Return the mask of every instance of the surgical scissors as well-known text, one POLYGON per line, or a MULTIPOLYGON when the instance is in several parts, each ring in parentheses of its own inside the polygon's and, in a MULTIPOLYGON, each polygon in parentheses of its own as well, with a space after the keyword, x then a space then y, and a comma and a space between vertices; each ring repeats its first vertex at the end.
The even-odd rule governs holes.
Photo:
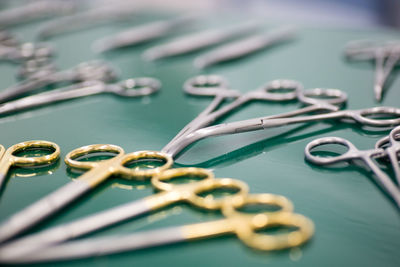
POLYGON ((44 65, 33 73, 30 73, 26 80, 16 85, 14 85, 0 92, 0 103, 2 103, 38 89, 50 85, 59 83, 70 82, 74 83, 77 82, 81 82, 91 80, 98 80, 108 82, 115 80, 117 76, 117 73, 113 67, 102 61, 87 61, 79 64, 73 68, 57 72, 53 65, 44 65))
POLYGON ((329 165, 347 161, 359 160, 363 161, 374 174, 373 178, 382 189, 388 193, 395 202, 398 208, 400 208, 400 190, 393 182, 386 173, 384 173, 372 159, 381 157, 386 154, 383 148, 364 150, 358 150, 352 143, 345 139, 337 137, 325 137, 314 140, 305 146, 305 156, 308 161, 314 164, 321 165, 329 165), (326 157, 322 157, 317 155, 313 155, 312 150, 319 146, 330 144, 335 144, 343 146, 349 149, 344 153, 336 156, 326 157))
POLYGON ((282 196, 270 194, 252 194, 254 195, 238 196, 226 199, 222 202, 221 211, 225 218, 219 220, 175 227, 171 227, 125 235, 113 236, 76 241, 71 241, 66 243, 48 247, 25 254, 21 257, 16 257, 4 255, 1 261, 13 263, 55 261, 103 255, 164 245, 186 241, 194 241, 199 239, 210 238, 227 234, 234 234, 247 246, 259 250, 266 251, 286 249, 303 244, 313 235, 314 227, 312 221, 301 215, 292 212, 293 208, 291 202, 282 196), (255 213, 251 214, 238 210, 249 205, 260 205, 277 206, 280 210, 255 213), (267 229, 272 227, 287 227, 296 228, 286 233, 268 234, 256 233, 257 230, 267 229))
POLYGON ((72 85, 67 87, 54 90, 26 97, 16 100, 4 103, 5 104, 0 105, 0 115, 3 115, 31 108, 44 105, 77 98, 104 93, 110 93, 125 97, 137 97, 149 95, 155 93, 160 89, 161 85, 159 81, 153 78, 145 77, 137 78, 128 79, 124 81, 112 84, 108 84, 103 81, 97 80, 90 80, 72 85))
POLYGON ((0 225, 0 244, 18 234, 32 227, 61 209, 105 180, 116 174, 128 179, 148 178, 171 167, 173 162, 172 158, 163 153, 155 151, 142 151, 126 154, 122 148, 114 145, 93 145, 82 147, 71 152, 66 157, 71 164, 79 168, 85 168, 90 170, 72 182, 65 185, 13 215, 0 225), (113 153, 117 155, 111 159, 97 162, 91 162, 83 163, 70 158, 71 153, 75 157, 84 155, 92 151, 113 153), (164 165, 148 170, 136 170, 125 167, 126 163, 144 159, 150 159, 162 161, 164 165))
MULTIPOLYGON (((219 179, 215 179, 213 173, 205 169, 189 167, 189 168, 168 169, 151 178, 151 182, 154 188, 160 192, 157 194, 103 211, 74 221, 69 223, 54 227, 38 233, 8 243, 0 249, 0 259, 7 257, 12 257, 25 254, 30 251, 67 241, 124 221, 135 218, 139 216, 165 207, 178 202, 186 202, 198 208, 209 210, 217 210, 221 209, 222 203, 228 198, 232 198, 236 196, 245 196, 248 192, 248 186, 241 181, 227 178, 219 179), (210 191, 219 189, 225 189, 236 190, 234 193, 220 198, 215 198, 211 195, 202 196, 201 194, 210 191), (200 181, 194 180, 181 184, 174 184, 170 181, 182 180, 188 177, 193 177, 200 178, 200 181)), ((74 160, 75 152, 71 151, 66 158, 66 161, 69 166, 78 166, 82 168, 90 169, 91 165, 86 162, 78 162, 74 160)), ((93 150, 88 149, 86 153, 96 152, 97 146, 92 146, 93 150)), ((78 155, 82 155, 78 148, 78 155)))
POLYGON ((375 73, 374 91, 375 99, 380 103, 382 99, 383 90, 388 77, 400 59, 400 42, 385 42, 381 43, 377 42, 362 40, 350 42, 346 47, 345 52, 347 57, 352 60, 374 60, 376 68, 375 73))
POLYGON ((0 147, 0 189, 3 187, 8 171, 12 166, 24 167, 41 166, 51 164, 58 160, 60 153, 60 149, 58 145, 52 142, 44 141, 35 141, 27 141, 16 144, 10 147, 6 150, 1 144, 0 147), (53 150, 50 154, 39 156, 24 157, 15 155, 17 153, 30 149, 53 150))

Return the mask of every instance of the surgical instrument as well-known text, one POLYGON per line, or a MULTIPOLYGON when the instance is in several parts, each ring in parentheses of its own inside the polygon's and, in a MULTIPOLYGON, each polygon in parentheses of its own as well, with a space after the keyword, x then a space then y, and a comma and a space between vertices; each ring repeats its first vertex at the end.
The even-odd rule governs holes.
MULTIPOLYGON (((54 66, 48 64, 38 69, 32 73, 30 73, 26 80, 16 85, 10 87, 0 92, 0 103, 3 103, 9 100, 16 98, 25 94, 44 87, 50 85, 67 82, 80 82, 92 80, 98 80, 106 82, 109 82, 116 79, 117 73, 114 68, 104 62, 98 61, 87 61, 79 64, 73 68, 62 71, 56 72, 54 66)), ((24 77, 29 74, 24 73, 24 77)))
POLYGON ((0 190, 4 184, 9 168, 13 166, 24 167, 41 166, 51 164, 58 160, 60 153, 60 149, 58 145, 54 143, 46 141, 26 141, 14 145, 10 147, 6 150, 1 144, 0 147, 0 190), (52 153, 42 156, 37 156, 26 157, 14 155, 22 151, 31 150, 31 149, 52 150, 52 153))
POLYGON ((400 161, 399 155, 400 151, 400 127, 397 127, 392 130, 388 136, 384 137, 377 141, 375 145, 375 149, 384 149, 385 154, 386 154, 389 159, 390 163, 392 166, 397 182, 398 186, 400 186, 400 165, 399 167, 400 161))
POLYGON ((263 49, 277 44, 283 42, 293 39, 295 35, 295 31, 294 28, 288 27, 283 27, 276 30, 266 33, 254 35, 244 39, 218 47, 211 51, 197 57, 194 61, 194 66, 198 68, 203 69, 212 65, 223 62, 231 60, 240 58, 263 49))
POLYGON ((345 161, 360 160, 364 162, 368 167, 375 175, 373 177, 376 182, 382 189, 388 193, 395 202, 397 207, 400 208, 400 190, 393 182, 388 175, 383 172, 375 162, 374 164, 373 158, 381 157, 384 153, 383 149, 358 150, 352 143, 345 139, 337 137, 326 137, 317 139, 309 143, 305 148, 305 156, 308 161, 314 164, 319 165, 329 165, 345 161), (313 155, 312 150, 319 146, 326 145, 329 144, 335 144, 343 146, 347 148, 347 151, 344 153, 336 156, 326 157, 322 157, 317 155, 313 155))
POLYGON ((226 82, 222 77, 214 75, 198 76, 187 81, 184 85, 184 89, 188 94, 207 96, 214 96, 214 99, 209 106, 194 119, 194 120, 184 127, 172 141, 161 150, 173 156, 177 154, 190 144, 207 137, 246 132, 299 123, 320 121, 334 119, 349 119, 356 122, 374 127, 387 127, 400 124, 400 109, 389 107, 377 107, 360 110, 349 110, 339 111, 337 105, 344 104, 347 98, 346 94, 336 89, 325 89, 317 88, 304 91, 302 86, 299 82, 288 80, 275 80, 268 83, 259 89, 247 93, 242 95, 236 90, 229 89, 226 82), (227 113, 232 111, 247 102, 253 100, 276 101, 288 101, 296 99, 307 106, 295 111, 252 119, 210 126, 208 126, 227 113), (389 115, 397 118, 395 119, 379 119, 369 118, 377 115, 389 115), (230 98, 236 99, 233 102, 221 108, 219 108, 223 101, 230 98), (306 116, 298 116, 317 111, 328 113, 306 116), (284 90, 290 89, 293 90, 288 92, 284 90))
POLYGON ((268 116, 268 118, 273 118, 288 117, 320 111, 337 111, 341 105, 345 104, 348 96, 342 91, 335 89, 324 89, 318 88, 304 91, 301 83, 293 80, 274 80, 269 82, 257 89, 243 94, 236 90, 230 89, 228 83, 223 77, 216 75, 200 75, 186 81, 184 85, 184 91, 188 94, 196 96, 210 96, 214 98, 207 108, 202 112, 191 122, 184 127, 170 143, 163 150, 168 151, 172 143, 176 143, 176 139, 188 132, 194 132, 200 128, 211 124, 221 117, 228 113, 233 111, 248 102, 256 100, 260 101, 281 102, 286 102, 296 100, 307 106, 297 110, 276 115, 268 116), (220 108, 224 101, 231 99, 234 101, 225 106, 220 108))
POLYGON ((99 39, 94 42, 92 47, 95 52, 100 53, 118 48, 135 45, 151 41, 162 37, 187 27, 191 24, 193 24, 197 17, 188 15, 168 20, 163 20, 152 22, 145 24, 137 26, 131 28, 111 36, 109 36, 99 39))
POLYGON ((0 27, 8 27, 20 24, 47 17, 50 17, 58 15, 63 15, 74 12, 77 7, 76 1, 44 0, 39 1, 33 1, 29 3, 25 3, 21 6, 6 10, 0 12, 0 27))
MULTIPOLYGON (((151 179, 151 183, 158 193, 142 199, 133 201, 74 221, 45 230, 41 232, 12 241, 1 247, 0 252, 0 259, 7 257, 13 257, 25 254, 30 251, 39 249, 70 240, 130 219, 133 219, 144 214, 164 208, 172 204, 181 202, 185 202, 202 209, 209 210, 217 210, 221 209, 222 203, 228 199, 237 196, 245 196, 248 192, 248 188, 246 184, 238 180, 225 178, 221 179, 215 179, 213 173, 205 169, 189 167, 185 168, 169 169, 155 176, 151 179), (201 194, 213 190, 221 190, 226 189, 232 190, 232 194, 218 198, 208 194, 204 196, 201 194), (179 181, 183 182, 189 177, 196 178, 180 184, 174 184, 170 181, 179 181)), ((67 155, 66 159, 67 165, 74 159, 74 150, 67 155)), ((85 167, 89 169, 91 168, 85 162, 79 168, 85 167)), ((93 150, 88 152, 96 152, 96 146, 92 146, 93 150)), ((283 203, 289 206, 288 202, 285 198, 283 203)), ((75 160, 72 164, 76 164, 75 160)))
POLYGON ((301 245, 311 238, 315 229, 311 220, 301 215, 292 212, 293 208, 289 200, 282 196, 269 194, 252 194, 254 195, 239 196, 229 198, 222 202, 221 212, 225 218, 219 220, 175 227, 170 227, 131 234, 120 235, 88 239, 86 240, 72 241, 62 244, 48 247, 14 258, 5 256, 1 261, 12 263, 55 261, 103 255, 176 243, 214 237, 226 234, 234 234, 248 247, 262 251, 281 250, 301 245), (276 211, 269 211, 254 213, 248 213, 238 210, 249 205, 261 205, 276 206, 280 208, 276 211), (255 231, 264 229, 281 227, 292 228, 289 232, 282 232, 275 234, 264 234, 255 231))
POLYGON ((3 115, 31 108, 58 102, 82 97, 104 93, 110 93, 125 97, 139 97, 149 95, 155 93, 160 89, 161 85, 159 81, 155 79, 146 77, 142 77, 140 78, 128 79, 124 81, 112 84, 108 84, 103 81, 97 80, 89 80, 66 87, 26 97, 16 100, 7 102, 0 105, 0 115, 3 115))
POLYGON ((91 169, 75 180, 65 185, 42 198, 12 216, 0 225, 0 244, 29 229, 55 213, 95 187, 99 184, 113 175, 117 174, 129 179, 147 178, 171 167, 173 162, 172 158, 163 153, 155 151, 138 151, 126 155, 122 148, 114 145, 93 145, 79 148, 73 151, 74 156, 84 155, 91 151, 106 152, 117 154, 116 156, 110 159, 97 162, 87 162, 87 164, 72 159, 72 163, 83 168, 89 168, 91 169), (144 159, 150 159, 163 161, 163 165, 153 169, 137 170, 125 167, 126 163, 144 159))
MULTIPOLYGON (((150 151, 136 152, 139 156, 130 157, 131 160, 135 159, 156 158, 161 159, 164 163, 163 168, 168 168, 172 163, 172 158, 177 156, 178 150, 174 148, 179 146, 180 140, 186 141, 188 135, 202 127, 210 124, 221 116, 238 108, 243 104, 252 100, 259 100, 281 102, 296 100, 309 106, 293 111, 269 117, 278 117, 293 116, 311 112, 324 110, 333 111, 338 109, 337 105, 343 104, 346 100, 346 95, 339 90, 331 89, 319 89, 307 90, 303 95, 302 90, 302 86, 299 82, 284 80, 273 81, 261 88, 242 95, 238 91, 223 87, 221 84, 225 85, 225 80, 218 76, 201 76, 189 80, 185 85, 186 90, 192 90, 198 94, 215 95, 214 101, 196 118, 179 132, 177 136, 159 152, 150 151), (231 98, 236 99, 231 104, 215 111, 223 100, 231 98), (214 85, 214 88, 203 88, 209 84, 214 85)), ((34 217, 39 219, 30 221, 23 219, 24 223, 18 223, 19 227, 15 229, 13 226, 12 219, 7 223, 1 226, 0 242, 3 242, 37 223, 50 214, 54 213, 54 209, 50 210, 40 205, 48 205, 53 201, 45 200, 39 200, 38 204, 33 204, 33 207, 41 207, 42 211, 38 208, 26 208, 39 213, 34 217)), ((63 201, 62 205, 58 202, 55 206, 59 209, 64 205, 68 204, 71 200, 81 195, 91 188, 85 181, 79 188, 75 190, 72 196, 65 197, 67 201, 63 201)), ((154 169, 144 170, 136 170, 130 174, 140 177, 150 177, 164 170, 158 167, 154 169)), ((58 199, 58 194, 64 195, 71 190, 67 186, 66 189, 61 188, 51 194, 49 198, 54 200, 58 199)), ((104 151, 109 152, 121 153, 122 149, 118 147, 111 151, 108 145, 100 145, 100 149, 98 152, 104 151)), ((107 177, 108 173, 102 173, 99 180, 91 184, 94 186, 107 177)), ((18 218, 25 218, 25 211, 24 210, 14 215, 18 218)), ((89 146, 82 148, 82 155, 89 151, 93 148, 89 146)), ((120 157, 118 156, 113 158, 118 162, 120 157)), ((86 177, 89 172, 80 177, 86 177)), ((79 164, 72 167, 79 168, 79 164)), ((121 170, 118 168, 112 170, 116 171, 121 170)), ((52 94, 52 92, 42 94, 52 94)), ((137 155, 134 153, 128 155, 137 155)), ((80 183, 74 186, 78 187, 80 183)), ((64 93, 68 94, 68 90, 64 93)), ((0 105, 0 113, 2 108, 0 105)))
MULTIPOLYGON (((273 81, 261 88, 242 95, 238 91, 220 86, 221 83, 225 85, 224 80, 217 76, 201 76, 190 80, 185 85, 186 90, 192 90, 198 94, 215 95, 214 101, 196 118, 179 132, 177 136, 162 149, 161 152, 149 151, 142 151, 129 154, 128 160, 151 159, 155 158, 163 161, 164 166, 151 169, 130 171, 130 175, 134 175, 137 177, 150 177, 159 173, 170 167, 173 161, 172 158, 177 156, 178 152, 189 144, 188 141, 192 134, 207 128, 200 128, 212 124, 215 120, 239 107, 243 104, 252 100, 276 101, 274 102, 296 100, 309 106, 307 106, 301 109, 268 117, 272 123, 272 118, 278 118, 294 116, 311 112, 320 111, 327 111, 332 112, 338 110, 337 105, 343 104, 346 100, 346 95, 339 90, 331 89, 316 89, 308 90, 303 93, 302 86, 299 82, 284 80, 273 81), (231 98, 235 99, 231 104, 219 109, 217 109, 223 100, 231 98), (212 85, 215 87, 207 88, 206 85, 212 85), (179 145, 182 141, 183 145, 179 145)), ((9 222, 1 227, 1 233, 0 242, 3 242, 40 221, 29 221, 25 220, 24 210, 13 216, 21 217, 17 220, 23 220, 18 229, 13 228, 13 223, 9 222)), ((81 187, 73 192, 75 198, 91 189, 87 182, 76 184, 75 187, 81 187)), ((110 151, 110 146, 106 145, 99 145, 98 151, 121 153, 122 149, 117 147, 110 151)), ((96 181, 90 181, 91 186, 95 186, 109 176, 109 173, 103 170, 96 181)), ((38 208, 34 208, 35 212, 43 215, 36 215, 40 220, 48 216, 49 212, 49 208, 43 208, 40 213, 38 208)), ((50 195, 50 198, 56 200, 58 194, 64 195, 71 190, 61 188, 50 195)), ((92 150, 93 146, 82 147, 78 152, 73 152, 79 155, 83 155, 92 150)), ((128 175, 127 170, 115 167, 111 170, 118 173, 128 175)), ((50 205, 51 201, 39 200, 42 205, 50 205)), ((63 205, 68 204, 72 199, 71 195, 65 198, 69 201, 64 201, 63 205)), ((117 156, 113 158, 117 163, 121 162, 121 156, 117 156)), ((80 177, 85 181, 89 175, 90 171, 80 177)), ((61 208, 60 202, 58 202, 57 209, 61 208)), ((86 166, 77 164, 72 167, 86 166)), ((400 124, 400 119, 394 121, 400 124)), ((391 119, 389 123, 394 123, 391 119)), ((97 163, 93 163, 95 167, 97 163)), ((32 204, 36 206, 39 204, 32 204)))
POLYGON ((47 38, 67 32, 87 28, 96 25, 111 21, 116 21, 131 18, 134 13, 138 11, 137 6, 130 1, 126 1, 124 4, 122 1, 117 4, 113 3, 104 5, 71 15, 62 17, 58 19, 50 21, 43 25, 39 30, 39 37, 43 39, 47 38))
POLYGON ((345 51, 347 58, 354 60, 373 60, 375 63, 375 70, 374 93, 375 99, 379 102, 381 102, 384 88, 387 80, 394 67, 399 63, 400 59, 400 41, 395 41, 379 43, 377 42, 362 40, 358 41, 352 41, 346 46, 345 51))
POLYGON ((249 22, 238 25, 232 26, 229 28, 207 30, 176 38, 167 43, 152 47, 144 51, 142 55, 142 58, 147 61, 152 61, 168 57, 176 56, 196 51, 237 38, 244 35, 247 35, 258 30, 260 25, 254 22, 249 22))
POLYGON ((271 128, 284 126, 294 124, 301 123, 322 121, 334 119, 342 120, 342 122, 347 122, 347 120, 358 123, 365 126, 380 127, 390 127, 400 124, 400 109, 389 107, 375 107, 371 108, 356 110, 347 110, 332 112, 324 114, 290 118, 277 118, 261 117, 253 119, 221 124, 199 129, 183 136, 179 138, 177 142, 170 146, 166 152, 170 154, 177 154, 189 145, 199 140, 210 137, 230 134, 234 134, 271 128), (397 119, 376 119, 367 117, 373 115, 388 115, 397 116, 397 119))
POLYGON ((47 58, 51 57, 54 53, 53 48, 49 44, 45 43, 24 43, 18 46, 14 46, 0 45, 0 61, 5 60, 17 63, 32 59, 47 58))

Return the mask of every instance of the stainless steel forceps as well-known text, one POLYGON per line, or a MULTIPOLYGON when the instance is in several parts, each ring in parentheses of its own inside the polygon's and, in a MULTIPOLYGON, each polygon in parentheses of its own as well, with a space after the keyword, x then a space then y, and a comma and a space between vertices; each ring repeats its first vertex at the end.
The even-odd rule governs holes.
POLYGON ((400 59, 400 41, 385 42, 381 43, 377 42, 361 40, 362 41, 353 41, 348 44, 345 51, 347 57, 352 60, 374 60, 376 67, 375 74, 374 91, 375 99, 379 102, 381 102, 384 88, 386 82, 390 74, 395 66, 399 63, 400 59))
POLYGON ((396 146, 390 147, 385 149, 381 147, 385 143, 386 139, 379 140, 376 144, 376 148, 367 150, 358 150, 352 143, 345 139, 337 137, 326 137, 317 139, 306 145, 305 152, 305 157, 310 162, 317 165, 330 165, 345 161, 362 160, 375 175, 373 177, 377 183, 377 184, 381 186, 383 190, 387 192, 395 202, 398 208, 400 208, 400 188, 396 186, 387 174, 381 170, 379 166, 372 160, 375 158, 380 158, 385 156, 389 153, 395 156, 395 159, 390 159, 394 169, 397 164, 397 169, 398 171, 399 158, 397 158, 397 154, 400 150, 399 142, 394 141, 393 137, 400 132, 400 127, 396 127, 390 134, 391 138, 390 138, 396 146), (347 152, 336 156, 324 157, 313 154, 313 150, 317 147, 328 144, 334 144, 343 146, 347 148, 347 152))
POLYGON ((104 62, 98 61, 90 61, 81 63, 74 67, 73 68, 57 72, 52 66, 45 66, 40 68, 33 73, 29 75, 27 79, 0 92, 0 103, 3 103, 7 101, 18 97, 43 87, 54 84, 66 82, 81 82, 85 81, 98 80, 106 82, 109 82, 117 78, 117 72, 113 67, 104 62))
POLYGON ((3 115, 35 107, 58 102, 81 97, 103 93, 112 93, 124 97, 136 97, 149 95, 158 91, 162 84, 156 79, 145 77, 141 78, 127 79, 127 80, 113 84, 108 84, 99 80, 90 80, 67 87, 23 98, 0 105, 0 115, 3 115))
POLYGON ((400 109, 389 107, 377 107, 359 110, 348 110, 338 111, 338 107, 334 104, 343 104, 347 99, 346 94, 336 89, 323 89, 319 88, 303 91, 300 83, 295 81, 281 80, 272 81, 260 89, 242 95, 236 91, 227 88, 226 83, 220 76, 201 76, 189 80, 185 85, 186 92, 198 95, 211 96, 215 97, 212 103, 196 118, 185 127, 178 134, 162 151, 170 155, 175 156, 187 146, 197 141, 208 137, 246 132, 287 125, 301 123, 337 119, 346 119, 366 125, 374 127, 388 127, 400 124, 400 109), (252 119, 209 126, 216 120, 225 114, 232 111, 241 105, 251 100, 284 101, 293 100, 295 99, 309 106, 291 112, 270 116, 266 116, 252 119), (225 100, 233 97, 233 102, 223 107, 219 108, 220 104, 225 100), (297 116, 317 111, 327 112, 323 114, 304 116, 297 116), (376 119, 372 116, 389 115, 396 118, 376 119), (286 92, 285 89, 292 89, 294 92, 286 92), (280 90, 285 93, 279 93, 280 90))
POLYGON ((397 181, 397 185, 400 186, 400 131, 400 127, 397 127, 392 130, 388 136, 384 137, 377 141, 375 145, 375 149, 384 149, 385 155, 389 158, 390 164, 391 164, 397 181))

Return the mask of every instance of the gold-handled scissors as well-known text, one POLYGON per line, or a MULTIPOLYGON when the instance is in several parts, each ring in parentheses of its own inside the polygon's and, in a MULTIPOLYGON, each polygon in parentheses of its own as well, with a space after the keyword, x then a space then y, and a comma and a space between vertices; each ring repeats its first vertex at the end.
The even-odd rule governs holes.
POLYGON ((38 233, 24 237, 8 243, 3 246, 0 251, 0 259, 6 257, 18 257, 22 256, 28 252, 76 238, 104 228, 142 215, 165 207, 172 204, 180 202, 186 202, 198 208, 209 210, 220 210, 224 202, 228 199, 237 196, 245 196, 248 192, 248 186, 241 181, 227 178, 219 179, 215 179, 213 173, 205 169, 189 167, 165 170, 151 179, 152 186, 160 192, 142 199, 133 201, 99 213, 76 220, 72 222, 54 227, 38 233), (216 198, 206 193, 215 190, 222 190, 225 189, 230 190, 231 194, 216 198), (184 182, 186 183, 173 184, 173 181, 184 182), (187 178, 197 178, 188 181, 187 178))
POLYGON ((155 151, 141 151, 128 154, 125 154, 122 148, 114 145, 93 145, 82 147, 70 152, 66 157, 67 164, 74 168, 91 169, 75 180, 65 185, 15 214, 5 221, 0 227, 0 243, 5 241, 30 228, 56 212, 96 186, 100 183, 113 175, 119 175, 125 178, 130 179, 146 178, 165 170, 171 166, 173 162, 172 158, 163 153, 155 151), (157 159, 163 161, 163 165, 154 169, 144 170, 136 170, 125 167, 125 164, 134 161, 142 160, 145 159, 157 159), (109 152, 117 154, 114 158, 97 162, 80 162, 74 158, 87 154, 91 152, 109 152))
POLYGON ((0 147, 0 191, 3 186, 9 170, 12 166, 23 167, 33 167, 47 165, 53 163, 58 160, 60 153, 60 149, 58 145, 52 142, 46 141, 41 141, 36 140, 32 141, 27 141, 16 144, 10 147, 6 150, 1 144, 0 147), (18 153, 26 150, 30 150, 32 149, 48 150, 52 152, 46 155, 38 156, 25 157, 15 155, 18 153))
POLYGON ((118 253, 186 241, 191 241, 234 233, 245 245, 254 249, 266 251, 286 249, 303 244, 313 235, 314 227, 312 221, 302 215, 293 213, 293 207, 290 201, 282 196, 270 194, 259 194, 257 195, 241 195, 225 199, 221 204, 221 209, 225 218, 220 220, 148 231, 125 235, 113 236, 74 241, 44 248, 40 250, 25 254, 21 257, 12 257, 5 255, 1 258, 2 262, 14 263, 56 261, 118 253), (250 214, 239 210, 249 205, 260 205, 277 206, 280 210, 250 214), (291 230, 274 234, 263 234, 256 231, 272 227, 295 228, 291 230))

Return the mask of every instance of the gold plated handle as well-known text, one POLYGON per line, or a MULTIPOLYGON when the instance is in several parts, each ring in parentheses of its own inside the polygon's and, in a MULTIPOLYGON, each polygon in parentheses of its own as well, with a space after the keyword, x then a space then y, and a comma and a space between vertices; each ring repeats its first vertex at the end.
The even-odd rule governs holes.
POLYGON ((52 142, 46 141, 35 140, 33 141, 27 141, 16 144, 10 147, 5 153, 4 157, 8 156, 11 162, 10 163, 17 166, 24 167, 37 166, 49 164, 55 162, 59 158, 60 154, 60 149, 58 145, 52 142), (37 157, 23 157, 15 156, 14 154, 21 151, 27 150, 32 148, 45 149, 50 149, 54 151, 50 154, 46 155, 37 157))

